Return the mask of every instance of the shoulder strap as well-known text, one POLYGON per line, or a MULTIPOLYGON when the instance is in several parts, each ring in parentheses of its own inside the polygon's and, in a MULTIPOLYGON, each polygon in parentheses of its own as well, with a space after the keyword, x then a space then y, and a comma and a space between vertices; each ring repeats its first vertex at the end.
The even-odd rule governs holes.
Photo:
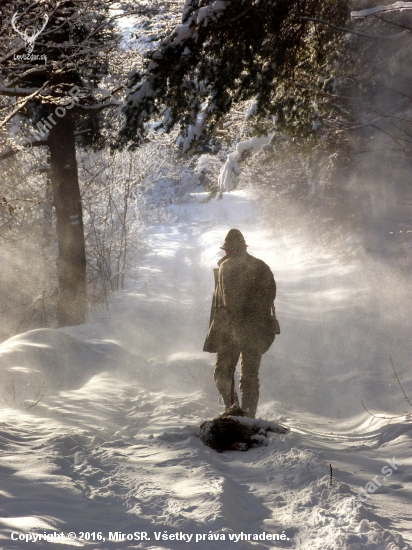
POLYGON ((219 270, 220 269, 216 268, 214 270, 213 268, 214 275, 215 287, 217 286, 218 282, 218 274, 219 270))

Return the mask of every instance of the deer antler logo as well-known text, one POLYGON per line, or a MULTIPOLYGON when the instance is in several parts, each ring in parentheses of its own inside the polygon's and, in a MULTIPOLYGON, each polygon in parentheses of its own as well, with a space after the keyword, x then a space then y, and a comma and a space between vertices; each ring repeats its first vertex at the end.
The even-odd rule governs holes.
POLYGON ((37 31, 30 37, 25 31, 23 32, 18 29, 16 25, 18 15, 18 11, 12 16, 11 24, 14 30, 22 37, 25 42, 28 53, 32 53, 34 46, 35 41, 47 25, 49 17, 46 13, 44 16, 44 22, 41 28, 37 31))

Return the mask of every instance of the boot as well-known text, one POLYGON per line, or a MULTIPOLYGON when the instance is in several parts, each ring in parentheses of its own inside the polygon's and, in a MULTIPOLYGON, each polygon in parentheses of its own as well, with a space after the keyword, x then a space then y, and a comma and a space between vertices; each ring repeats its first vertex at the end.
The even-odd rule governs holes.
MULTIPOLYGON (((216 385, 218 390, 220 394, 220 400, 222 400, 226 410, 232 406, 231 400, 232 398, 232 383, 231 379, 216 379, 216 385)), ((233 405, 239 406, 239 399, 236 390, 234 390, 233 395, 233 405)))
POLYGON ((232 406, 231 401, 231 392, 225 392, 221 391, 221 395, 219 401, 222 404, 224 404, 226 411, 233 407, 238 408, 240 408, 239 400, 236 390, 234 393, 234 401, 232 406))
POLYGON ((256 415, 258 400, 259 396, 252 395, 248 392, 244 392, 242 396, 242 408, 245 414, 245 416, 254 419, 256 415))
POLYGON ((244 417, 245 415, 244 411, 243 410, 239 405, 240 404, 236 403, 235 404, 228 408, 226 408, 225 412, 221 415, 219 416, 223 417, 236 416, 244 417))

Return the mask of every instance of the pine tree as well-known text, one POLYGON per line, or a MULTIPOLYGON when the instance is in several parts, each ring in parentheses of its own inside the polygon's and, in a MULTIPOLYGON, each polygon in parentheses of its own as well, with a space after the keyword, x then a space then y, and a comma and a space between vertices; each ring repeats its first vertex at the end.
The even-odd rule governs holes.
MULTIPOLYGON (((97 146, 104 142, 102 134, 102 111, 119 106, 116 93, 121 87, 108 70, 108 57, 116 51, 120 37, 115 25, 117 19, 123 12, 110 13, 112 2, 93 0, 86 3, 79 0, 49 0, 35 3, 1 0, 2 22, 0 48, 0 128, 14 125, 14 138, 10 141, 4 133, 0 160, 7 158, 26 147, 48 147, 50 173, 54 194, 59 252, 57 263, 59 286, 57 313, 59 326, 79 324, 85 321, 87 305, 86 294, 86 262, 81 200, 76 159, 76 143, 97 146), (100 89, 105 78, 109 89, 100 89)), ((127 13, 146 12, 150 10, 123 3, 122 7, 127 13)))
POLYGON ((349 15, 347 1, 334 0, 258 0, 251 2, 240 0, 187 0, 184 6, 181 25, 154 50, 148 53, 144 68, 129 75, 129 96, 124 111, 126 121, 120 136, 120 144, 132 143, 132 148, 140 143, 150 119, 156 120, 168 132, 178 123, 182 129, 180 141, 185 151, 204 130, 208 134, 215 128, 218 121, 237 103, 253 98, 256 102, 256 115, 261 118, 276 117, 277 123, 298 132, 308 125, 319 88, 317 81, 319 70, 334 49, 336 33, 330 25, 318 25, 317 21, 325 21, 336 26, 344 24, 349 15))

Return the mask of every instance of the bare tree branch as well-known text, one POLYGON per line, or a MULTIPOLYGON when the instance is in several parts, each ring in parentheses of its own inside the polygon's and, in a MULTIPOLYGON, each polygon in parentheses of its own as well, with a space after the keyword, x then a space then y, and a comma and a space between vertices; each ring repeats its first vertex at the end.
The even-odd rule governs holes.
POLYGON ((345 32, 364 37, 372 38, 377 39, 389 39, 391 40, 396 39, 406 34, 406 31, 404 31, 395 35, 390 35, 388 36, 371 34, 353 30, 348 28, 336 26, 324 20, 313 18, 306 16, 301 16, 300 19, 308 20, 317 23, 323 24, 342 32, 345 32))
MULTIPOLYGON (((47 146, 48 144, 48 140, 46 140, 32 141, 27 139, 27 140, 22 146, 26 148, 36 147, 47 146)), ((6 148, 6 149, 7 150, 0 154, 0 162, 6 160, 6 159, 11 157, 18 153, 21 150, 17 149, 6 148)))
POLYGON ((392 420, 392 419, 404 417, 406 413, 398 415, 387 417, 389 416, 376 415, 369 411, 364 404, 363 399, 362 401, 362 405, 366 412, 374 418, 379 419, 385 419, 392 420))
POLYGON ((394 367, 393 361, 390 355, 390 359, 392 367, 399 385, 402 391, 407 402, 412 406, 412 404, 408 397, 407 396, 402 386, 398 376, 394 367))
POLYGON ((10 120, 12 119, 14 115, 18 113, 27 103, 35 97, 40 94, 41 91, 46 87, 49 82, 48 80, 47 82, 43 84, 43 86, 33 93, 25 98, 23 101, 17 102, 17 106, 16 107, 4 120, 0 122, 0 129, 10 120))
MULTIPOLYGON (((381 419, 385 419, 392 420, 392 419, 404 417, 407 414, 411 414, 407 412, 399 415, 390 416, 376 415, 369 411, 362 400, 362 405, 365 410, 368 414, 374 418, 381 419)), ((412 406, 412 404, 405 392, 398 376, 395 369, 392 358, 390 355, 390 361, 396 378, 404 396, 407 402, 412 406)))
POLYGON ((35 67, 33 68, 28 70, 22 74, 17 78, 13 81, 9 83, 5 86, 10 87, 16 86, 16 84, 34 76, 43 75, 47 73, 47 71, 45 67, 37 68, 39 67, 35 67))
POLYGON ((37 88, 25 88, 13 87, 1 86, 0 84, 0 94, 4 96, 11 97, 25 97, 29 96, 39 89, 37 88))

